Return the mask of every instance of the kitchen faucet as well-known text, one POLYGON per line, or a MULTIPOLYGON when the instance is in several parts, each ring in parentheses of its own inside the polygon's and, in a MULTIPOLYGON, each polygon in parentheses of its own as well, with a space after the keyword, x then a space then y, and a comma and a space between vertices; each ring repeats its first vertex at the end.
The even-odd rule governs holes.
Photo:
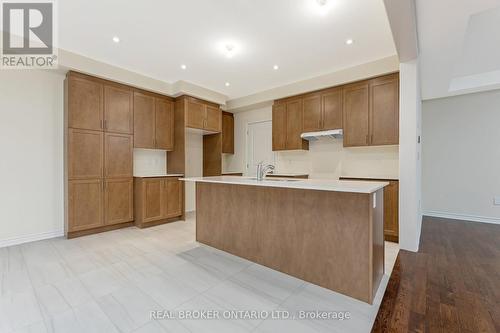
POLYGON ((262 161, 257 164, 257 179, 258 181, 262 181, 268 171, 269 170, 273 170, 275 169, 274 165, 269 164, 269 165, 264 166, 262 161))

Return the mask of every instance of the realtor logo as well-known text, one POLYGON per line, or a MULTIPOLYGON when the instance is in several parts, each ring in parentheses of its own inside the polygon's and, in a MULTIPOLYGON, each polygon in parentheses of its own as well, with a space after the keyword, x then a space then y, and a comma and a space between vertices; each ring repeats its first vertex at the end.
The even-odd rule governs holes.
POLYGON ((23 2, 3 1, 2 6, 2 26, 3 30, 2 37, 1 66, 3 69, 10 68, 18 69, 39 68, 57 68, 56 62, 57 56, 54 52, 56 49, 54 45, 54 1, 49 1, 25 3, 23 2))

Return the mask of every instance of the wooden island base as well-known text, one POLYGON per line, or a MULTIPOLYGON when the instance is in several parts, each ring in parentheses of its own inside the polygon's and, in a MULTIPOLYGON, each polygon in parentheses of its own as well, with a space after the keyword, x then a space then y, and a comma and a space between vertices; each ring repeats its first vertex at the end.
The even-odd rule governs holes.
POLYGON ((371 194, 230 184, 196 182, 196 237, 197 241, 298 278, 371 304, 384 273, 383 196, 383 189, 371 194))

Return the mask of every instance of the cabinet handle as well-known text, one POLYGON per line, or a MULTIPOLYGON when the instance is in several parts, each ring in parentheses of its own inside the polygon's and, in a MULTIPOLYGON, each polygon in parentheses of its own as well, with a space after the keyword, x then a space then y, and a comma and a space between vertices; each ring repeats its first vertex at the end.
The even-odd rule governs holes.
POLYGON ((369 135, 366 135, 366 144, 369 144, 369 135))
POLYGON ((107 120, 104 120, 104 129, 107 129, 107 120))
POLYGON ((101 119, 100 124, 100 128, 103 129, 104 129, 104 120, 101 119))

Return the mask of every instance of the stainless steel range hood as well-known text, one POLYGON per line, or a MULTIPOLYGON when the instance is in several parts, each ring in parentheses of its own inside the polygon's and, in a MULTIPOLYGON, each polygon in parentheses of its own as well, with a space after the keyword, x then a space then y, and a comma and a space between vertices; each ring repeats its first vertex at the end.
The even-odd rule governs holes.
POLYGON ((333 130, 330 130, 314 132, 310 132, 302 133, 300 138, 310 141, 315 141, 322 137, 338 139, 342 139, 343 137, 343 130, 341 129, 337 129, 333 130))

